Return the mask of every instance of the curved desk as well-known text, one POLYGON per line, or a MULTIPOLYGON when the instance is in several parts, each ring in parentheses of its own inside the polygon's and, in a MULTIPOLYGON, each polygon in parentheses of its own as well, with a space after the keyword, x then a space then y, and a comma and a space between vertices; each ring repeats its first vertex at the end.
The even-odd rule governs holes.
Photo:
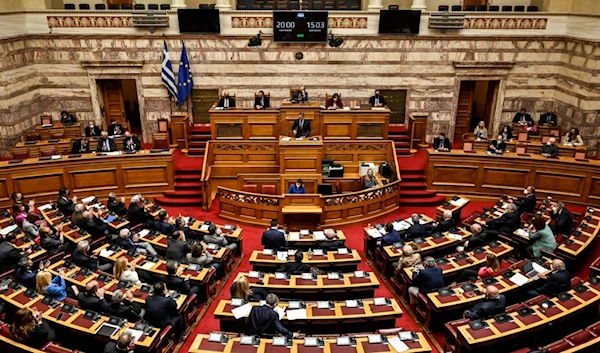
POLYGON ((427 179, 427 187, 446 195, 454 195, 458 193, 472 198, 476 197, 482 199, 496 199, 504 194, 514 194, 530 185, 535 187, 539 198, 549 196, 561 201, 573 203, 600 206, 600 161, 594 160, 581 161, 570 157, 560 157, 553 159, 548 159, 540 155, 520 156, 515 153, 506 153, 502 155, 489 155, 484 152, 467 153, 461 150, 454 150, 450 152, 437 152, 428 148, 427 179))

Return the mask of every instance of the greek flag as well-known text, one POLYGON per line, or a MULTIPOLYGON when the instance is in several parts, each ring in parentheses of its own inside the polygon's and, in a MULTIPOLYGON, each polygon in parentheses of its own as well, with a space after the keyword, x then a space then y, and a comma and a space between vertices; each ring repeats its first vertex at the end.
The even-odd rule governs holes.
POLYGON ((165 85, 169 93, 169 95, 173 100, 178 101, 177 85, 176 84, 174 75, 169 55, 167 45, 165 40, 164 43, 164 47, 162 65, 162 70, 161 75, 163 84, 165 85))
POLYGON ((178 73, 178 93, 179 105, 183 105, 191 92, 193 87, 193 83, 192 74, 190 70, 189 62, 185 45, 182 41, 182 49, 179 68, 178 73))

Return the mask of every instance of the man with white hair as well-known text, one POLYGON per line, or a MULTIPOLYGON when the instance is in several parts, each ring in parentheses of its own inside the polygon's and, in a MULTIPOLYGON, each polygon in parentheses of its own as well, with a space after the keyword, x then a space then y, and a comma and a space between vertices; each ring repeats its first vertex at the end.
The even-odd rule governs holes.
POLYGON ((431 225, 428 223, 424 224, 420 224, 421 218, 417 213, 411 215, 412 226, 408 229, 406 237, 412 239, 422 237, 426 237, 430 235, 431 229, 431 225))
POLYGON ((90 241, 85 240, 78 242, 77 247, 72 256, 72 262, 81 267, 89 269, 93 271, 99 270, 105 272, 109 272, 112 268, 112 264, 108 263, 100 265, 97 257, 90 255, 89 251, 90 247, 89 242, 90 241))
POLYGON ((152 219, 146 208, 143 204, 143 200, 141 195, 138 194, 131 197, 128 213, 128 219, 131 225, 134 226, 140 224, 146 224, 152 219))
POLYGON ((464 317, 473 320, 486 319, 505 312, 506 304, 506 299, 504 295, 499 293, 499 289, 495 286, 491 285, 486 287, 483 291, 485 294, 485 300, 475 305, 472 309, 465 311, 464 317))
POLYGON ((85 205, 79 203, 74 206, 74 211, 72 217, 72 223, 75 225, 80 226, 86 221, 83 217, 83 213, 86 209, 85 205))
POLYGON ((112 316, 113 316, 125 319, 129 322, 135 322, 139 320, 139 318, 144 316, 145 310, 138 304, 133 301, 133 294, 129 291, 124 292, 120 289, 116 289, 112 294, 111 301, 107 306, 106 312, 112 316))
POLYGON ((543 156, 549 158, 554 158, 558 156, 558 148, 555 143, 556 142, 556 138, 554 137, 550 137, 546 144, 542 146, 540 153, 543 156))
POLYGON ((119 200, 117 200, 117 196, 114 192, 110 192, 108 195, 108 199, 107 206, 109 210, 115 213, 120 216, 123 216, 127 214, 127 209, 125 205, 125 197, 122 196, 119 200))
POLYGON ((336 250, 340 248, 346 248, 345 242, 337 237, 337 232, 333 229, 329 228, 324 230, 324 234, 326 239, 320 242, 319 245, 320 248, 326 251, 332 251, 336 250))
POLYGON ((130 331, 125 331, 119 335, 117 342, 111 342, 113 341, 107 343, 104 348, 103 353, 133 353, 135 348, 135 341, 130 331))
POLYGON ((564 261, 557 259, 553 259, 551 266, 552 272, 546 276, 541 276, 539 277, 546 280, 542 286, 535 289, 527 291, 527 296, 531 298, 536 297, 543 294, 544 295, 551 298, 556 296, 556 295, 569 290, 571 286, 571 276, 567 270, 564 261))
MULTIPOLYGON (((496 240, 499 234, 510 235, 516 230, 520 227, 520 218, 517 206, 513 203, 508 203, 507 205, 506 212, 500 217, 496 219, 489 221, 481 221, 487 228, 486 232, 487 236, 484 240, 486 244, 491 241, 496 240)), ((470 247, 474 247, 474 244, 470 244, 470 247)))
POLYGON ((442 220, 441 222, 434 224, 434 228, 432 229, 432 233, 441 233, 449 231, 451 228, 455 227, 456 224, 451 211, 446 209, 443 213, 442 220))
POLYGON ((135 249, 141 253, 150 255, 155 256, 158 254, 151 244, 140 240, 138 234, 132 235, 130 230, 125 228, 120 230, 119 234, 119 238, 117 240, 117 245, 123 249, 129 251, 135 249))
POLYGON ((469 240, 464 243, 464 247, 457 247, 457 251, 461 252, 466 249, 471 250, 475 248, 484 246, 488 243, 486 241, 488 236, 483 230, 480 224, 476 223, 470 226, 470 231, 472 234, 469 240))
POLYGON ((84 211, 82 215, 85 222, 81 224, 81 228, 90 234, 94 240, 102 237, 108 234, 108 224, 104 223, 102 220, 95 216, 89 211, 84 211))
POLYGON ((97 144, 97 148, 96 151, 99 152, 112 152, 117 151, 117 149, 113 139, 109 138, 108 134, 106 131, 102 131, 99 139, 97 144))

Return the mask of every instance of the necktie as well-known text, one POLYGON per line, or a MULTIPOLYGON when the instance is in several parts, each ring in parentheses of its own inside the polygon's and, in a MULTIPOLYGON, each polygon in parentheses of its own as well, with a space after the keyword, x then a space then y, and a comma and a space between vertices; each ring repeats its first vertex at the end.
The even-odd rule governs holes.
POLYGON ((379 99, 377 98, 375 98, 375 105, 378 105, 379 103, 379 99))
POLYGON ((224 105, 226 108, 229 107, 229 100, 226 98, 224 101, 224 105))
POLYGON ((108 152, 107 151, 109 150, 108 146, 108 142, 106 139, 104 142, 104 151, 108 152))
POLYGON ((525 120, 525 116, 523 113, 521 116, 521 122, 524 122, 525 120))
POLYGON ((264 106, 264 98, 261 98, 261 106, 264 106))

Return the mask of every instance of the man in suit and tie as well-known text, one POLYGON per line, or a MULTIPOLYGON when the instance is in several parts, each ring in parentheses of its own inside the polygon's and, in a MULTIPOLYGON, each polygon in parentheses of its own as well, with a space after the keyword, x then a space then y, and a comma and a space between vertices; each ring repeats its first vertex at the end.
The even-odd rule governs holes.
POLYGON ((538 125, 543 126, 557 126, 557 117, 552 108, 549 108, 546 113, 542 114, 538 123, 538 125))
POLYGON ((90 152, 89 146, 89 142, 87 137, 84 137, 80 139, 76 139, 73 143, 71 151, 71 154, 75 154, 88 153, 90 152))
POLYGON ((125 137, 123 141, 123 150, 126 152, 130 152, 139 151, 141 148, 141 144, 137 136, 132 134, 128 131, 126 131, 124 135, 125 137))
POLYGON ((71 216, 75 209, 75 205, 78 200, 77 196, 73 196, 72 199, 68 199, 67 197, 70 193, 68 189, 62 187, 59 191, 59 197, 56 203, 59 210, 66 216, 71 216))
POLYGON ((140 194, 132 196, 128 211, 128 220, 132 226, 140 224, 144 224, 148 223, 151 218, 146 208, 143 204, 142 198, 140 194))
POLYGON ((279 299, 275 294, 271 293, 267 295, 265 304, 253 307, 249 315, 247 322, 247 334, 250 335, 264 336, 266 335, 271 336, 279 334, 283 335, 289 338, 298 337, 298 333, 293 333, 288 330, 281 324, 278 313, 273 309, 277 306, 279 299))
POLYGON ((556 138, 554 137, 550 137, 545 145, 543 145, 541 149, 540 154, 541 155, 548 158, 556 158, 558 155, 558 148, 555 143, 556 142, 556 138))
POLYGON ((298 119, 294 121, 292 128, 292 131, 296 138, 305 137, 309 137, 311 132, 311 128, 310 121, 305 119, 304 117, 304 113, 300 112, 298 116, 298 119))
POLYGON ((115 120, 111 118, 110 125, 107 130, 109 136, 119 136, 123 134, 124 130, 122 125, 115 120))
POLYGON ((411 215, 411 219, 412 225, 408 230, 406 236, 408 238, 412 238, 412 239, 421 237, 428 237, 431 233, 431 225, 427 223, 421 225, 421 217, 416 213, 411 215))
POLYGON ((308 99, 308 94, 306 91, 304 86, 301 86, 299 90, 295 91, 293 97, 291 97, 301 103, 308 102, 309 98, 308 99))
POLYGON ((495 154, 503 154, 506 149, 506 143, 504 142, 504 138, 502 134, 499 134, 496 140, 492 140, 488 148, 488 153, 495 154))
POLYGON ((416 265, 412 275, 412 286, 408 288, 410 303, 414 304, 419 293, 426 294, 431 292, 434 290, 444 287, 444 283, 442 271, 441 267, 436 267, 435 259, 432 257, 425 257, 424 264, 418 264, 416 265))
POLYGON ((185 235, 183 231, 177 231, 168 238, 168 244, 165 258, 169 260, 173 260, 182 263, 187 263, 186 254, 191 253, 191 249, 188 243, 187 243, 185 235))
POLYGON ((101 137, 98 141, 98 142, 96 150, 98 152, 113 152, 117 150, 114 140, 108 137, 108 133, 105 131, 101 132, 101 137))
POLYGON ((500 294, 498 288, 495 286, 487 286, 485 290, 482 291, 485 293, 485 300, 482 302, 474 306, 472 309, 465 311, 464 317, 473 320, 486 319, 505 312, 506 304, 506 299, 504 295, 500 294))
POLYGON ((127 215, 127 208, 125 204, 125 197, 121 197, 118 201, 117 196, 114 192, 110 192, 108 196, 107 206, 109 210, 115 213, 119 216, 123 216, 127 215))
POLYGON ((265 109, 270 108, 270 101, 269 97, 265 96, 264 91, 260 90, 255 98, 255 108, 259 110, 261 109, 265 109))
POLYGON ((450 140, 446 137, 445 133, 440 133, 438 137, 433 142, 433 149, 439 152, 450 152, 452 148, 450 140))
POLYGON ((16 268, 20 260, 23 256, 19 250, 15 245, 16 241, 16 236, 13 231, 4 237, 4 241, 0 245, 0 272, 4 273, 9 270, 16 268))
POLYGON ((551 219, 555 222, 552 228, 554 234, 559 234, 568 235, 571 233, 573 226, 573 218, 571 213, 565 206, 563 202, 558 202, 550 211, 550 215, 551 219))
POLYGON ((265 231, 262 236, 261 243, 265 249, 273 249, 277 250, 285 248, 287 245, 286 239, 284 233, 278 230, 278 220, 274 219, 271 222, 271 228, 265 231))
POLYGON ((384 97, 380 94, 380 90, 375 90, 375 92, 374 96, 370 97, 369 102, 370 103, 372 107, 381 107, 387 105, 387 102, 386 102, 384 97))
POLYGON ((547 279, 544 285, 534 290, 527 291, 527 296, 530 298, 536 297, 542 294, 551 298, 556 296, 556 295, 569 290, 571 285, 571 277, 569 273, 566 269, 565 264, 561 259, 553 259, 551 266, 552 272, 547 276, 539 276, 543 279, 547 279))
POLYGON ((99 127, 95 125, 95 123, 94 121, 90 121, 89 120, 88 125, 85 129, 85 133, 86 137, 99 137, 101 133, 101 131, 99 127))
POLYGON ((528 120, 532 123, 534 122, 530 115, 530 114, 527 113, 525 108, 521 108, 519 113, 517 113, 514 117, 512 122, 515 123, 522 125, 527 125, 528 120))
POLYGON ((175 231, 174 225, 168 222, 167 219, 168 214, 165 210, 161 210, 158 214, 157 218, 159 218, 153 222, 153 227, 162 234, 164 234, 168 236, 171 236, 175 231))
POLYGON ((533 213, 536 207, 536 202, 537 202, 535 194, 535 189, 533 186, 529 186, 523 190, 525 197, 521 198, 521 199, 514 202, 516 206, 517 204, 519 214, 528 213, 533 213))
MULTIPOLYGON (((482 221, 488 228, 486 232, 487 236, 488 236, 485 242, 488 242, 496 239, 499 234, 510 235, 517 229, 520 227, 520 217, 517 206, 513 203, 508 203, 507 206, 506 211, 503 215, 496 219, 489 221, 482 221)), ((471 239, 470 245, 473 246, 473 239, 471 239)), ((485 244, 480 244, 477 246, 481 246, 485 244)))
MULTIPOLYGON (((154 291, 153 295, 146 297, 146 313, 144 317, 150 324, 161 329, 162 329, 169 325, 173 326, 176 336, 181 336, 185 329, 183 317, 178 313, 177 304, 175 300, 172 297, 168 296, 169 292, 165 283, 161 281, 159 281, 154 284, 154 291)), ((179 341, 185 340, 185 337, 179 337, 179 341)))
POLYGON ((79 292, 77 295, 77 300, 81 309, 94 311, 98 313, 106 312, 108 304, 104 298, 105 291, 104 288, 99 288, 99 284, 96 280, 92 280, 86 284, 86 288, 85 291, 79 292))
POLYGON ((234 108, 235 106, 235 100, 229 96, 229 94, 226 90, 223 94, 222 98, 220 99, 218 103, 218 107, 225 108, 234 108))
POLYGON ((455 227, 456 223, 450 210, 445 210, 443 213, 442 217, 442 221, 438 223, 436 222, 432 230, 432 233, 441 233, 446 232, 455 227))
POLYGON ((98 239, 108 234, 108 224, 103 221, 99 218, 94 216, 90 211, 84 211, 82 214, 84 221, 81 225, 82 230, 83 229, 91 235, 92 239, 98 239))
POLYGON ((196 294, 201 290, 198 286, 190 286, 189 280, 191 276, 182 277, 183 269, 177 261, 173 260, 167 260, 166 267, 167 275, 160 275, 160 281, 163 281, 171 290, 175 290, 185 295, 196 294))
POLYGON ((346 248, 345 241, 341 240, 337 237, 337 232, 333 229, 329 228, 324 230, 324 234, 327 239, 319 243, 319 248, 328 251, 334 251, 340 248, 346 248))

